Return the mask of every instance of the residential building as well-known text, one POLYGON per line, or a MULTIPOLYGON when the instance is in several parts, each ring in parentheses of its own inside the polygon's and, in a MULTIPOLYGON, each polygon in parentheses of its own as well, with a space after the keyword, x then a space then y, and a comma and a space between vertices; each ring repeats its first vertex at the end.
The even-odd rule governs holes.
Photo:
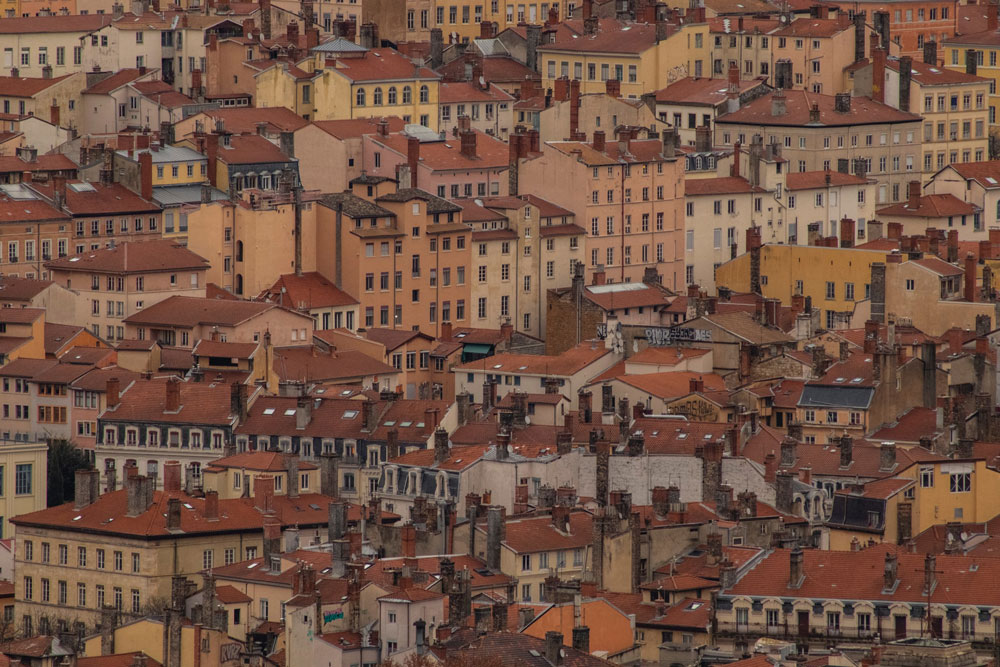
MULTIPOLYGON (((683 78, 655 92, 655 114, 660 121, 671 124, 676 130, 682 145, 695 145, 697 127, 711 128, 717 117, 734 110, 742 103, 749 102, 768 91, 765 77, 740 78, 740 71, 733 63, 728 70, 729 78, 683 78)), ((756 37, 746 36, 749 41, 756 37)), ((766 41, 768 37, 758 37, 766 41)))
POLYGON ((0 32, 0 49, 3 53, 2 70, 9 73, 16 68, 18 76, 42 78, 48 70, 54 78, 84 70, 90 61, 88 51, 99 43, 109 48, 109 34, 99 32, 112 22, 112 14, 91 14, 83 16, 58 15, 22 17, 17 8, 8 6, 3 8, 6 17, 0 32))
POLYGON ((280 276, 277 282, 260 295, 260 299, 286 307, 306 312, 314 319, 314 329, 346 329, 353 332, 358 326, 359 301, 337 287, 318 272, 299 274, 288 274, 280 276))
POLYGON ((780 21, 769 16, 753 17, 741 15, 734 17, 717 16, 709 19, 710 37, 712 41, 712 77, 719 78, 725 76, 735 66, 740 80, 753 80, 760 77, 769 78, 771 74, 773 41, 774 32, 783 27, 780 21))
POLYGON ((623 21, 616 18, 588 17, 585 12, 584 18, 562 21, 551 42, 540 45, 537 49, 543 89, 553 88, 556 79, 564 76, 581 81, 581 94, 603 92, 606 80, 615 79, 621 82, 621 92, 624 96, 638 98, 648 91, 644 88, 645 82, 659 82, 686 76, 707 77, 710 63, 710 42, 708 26, 703 17, 680 23, 675 16, 671 22, 667 17, 655 16, 651 22, 623 21), (628 40, 620 39, 621 30, 628 30, 628 40))
MULTIPOLYGON (((84 84, 85 79, 82 73, 73 73, 69 72, 54 78, 36 77, 20 76, 20 72, 24 69, 13 66, 4 70, 18 69, 18 76, 5 76, 0 78, 0 112, 18 117, 33 116, 49 120, 54 126, 78 127, 77 120, 81 98, 80 91, 84 84)), ((48 148, 43 145, 35 145, 43 152, 47 152, 48 148)))
POLYGON ((838 171, 857 174, 859 162, 863 173, 877 181, 876 205, 894 203, 905 199, 907 182, 920 171, 922 126, 920 117, 862 97, 853 98, 848 94, 831 95, 811 93, 799 90, 780 90, 760 97, 733 112, 717 117, 715 125, 715 144, 721 146, 746 145, 754 135, 760 135, 766 145, 779 143, 788 171, 838 171))
MULTIPOLYGON (((9 440, 5 438, 0 444, 0 484, 2 488, 0 495, 0 507, 2 511, 0 518, 0 532, 5 540, 10 540, 15 537, 15 528, 11 521, 14 517, 44 509, 46 507, 48 482, 47 459, 48 444, 42 441, 9 440)), ((5 573, 8 579, 12 579, 14 571, 12 566, 5 573)))
POLYGON ((47 182, 33 181, 29 184, 21 184, 29 190, 23 197, 42 200, 68 216, 70 220, 61 231, 66 237, 47 240, 42 237, 39 248, 34 247, 38 240, 24 242, 25 257, 34 257, 37 264, 53 258, 93 251, 126 241, 134 241, 159 238, 162 230, 162 209, 151 201, 110 180, 111 172, 103 169, 101 182, 66 181, 58 178, 47 182))
POLYGON ((405 122, 419 124, 437 131, 438 75, 426 68, 415 68, 410 60, 389 46, 374 50, 318 53, 292 67, 273 66, 263 71, 257 76, 256 104, 263 106, 282 106, 288 99, 296 100, 294 111, 304 118, 316 120, 334 120, 377 115, 401 116, 405 122))
POLYGON ((969 163, 954 163, 948 165, 931 176, 924 189, 928 195, 937 195, 950 194, 964 202, 971 205, 980 212, 982 226, 988 228, 1000 225, 1000 161, 985 161, 969 163))
POLYGON ((991 80, 989 96, 986 103, 988 108, 988 121, 991 126, 996 122, 998 105, 1000 107, 1000 97, 996 91, 996 86, 1000 72, 997 65, 997 55, 1000 51, 1000 32, 998 32, 996 13, 991 7, 986 6, 990 17, 983 31, 961 34, 957 30, 949 34, 948 39, 942 40, 943 52, 943 64, 948 70, 969 73, 971 59, 974 75, 991 80))
POLYGON ((828 230, 833 235, 853 245, 858 245, 869 239, 868 221, 876 221, 876 183, 871 178, 834 171, 807 172, 788 172, 785 176, 785 216, 787 237, 782 239, 782 234, 773 232, 771 226, 761 229, 764 243, 808 244, 828 230), (853 221, 855 225, 843 224, 844 220, 853 221))
POLYGON ((643 278, 647 269, 655 270, 665 287, 675 289, 685 282, 680 244, 684 220, 684 163, 675 157, 674 137, 668 132, 663 140, 631 138, 631 132, 615 141, 596 130, 592 141, 556 141, 543 144, 540 154, 527 152, 524 140, 511 143, 517 149, 517 174, 511 174, 511 194, 528 191, 543 192, 550 201, 573 212, 579 225, 587 231, 584 260, 588 277, 602 265, 608 279, 617 282, 636 281, 643 278), (519 182, 521 191, 514 189, 519 182))
MULTIPOLYGON (((336 193, 348 190, 351 181, 366 174, 369 167, 364 161, 364 135, 378 133, 381 119, 361 118, 362 119, 313 121, 296 130, 294 135, 295 155, 298 161, 302 185, 307 190, 317 190, 324 193, 336 193), (326 167, 331 159, 342 165, 342 169, 331 170, 326 167)), ((386 130, 391 133, 403 132, 404 124, 401 118, 393 116, 384 119, 387 124, 386 130)))
POLYGON ((503 353, 459 365, 455 369, 456 394, 467 392, 471 394, 473 403, 487 402, 492 405, 511 391, 545 393, 548 382, 556 382, 562 394, 568 397, 575 410, 578 391, 592 378, 607 370, 620 360, 619 356, 592 341, 586 341, 556 356, 503 353), (488 397, 482 394, 495 382, 488 397))
MULTIPOLYGON (((141 113, 139 99, 141 94, 129 84, 158 81, 161 73, 158 69, 148 69, 143 66, 102 73, 96 82, 90 84, 81 93, 81 102, 83 113, 79 114, 80 130, 86 134, 104 134, 113 133, 130 128, 134 129, 149 125, 141 113)), ((158 127, 159 119, 153 118, 153 127, 158 127)))
POLYGON ((848 14, 838 11, 835 17, 829 19, 829 11, 821 6, 817 16, 797 19, 770 34, 776 77, 783 76, 791 77, 790 81, 781 81, 778 88, 796 88, 816 94, 834 95, 849 90, 844 74, 848 66, 863 58, 868 51, 864 46, 870 36, 864 24, 857 25, 848 14), (862 33, 862 42, 856 40, 856 33, 862 33))
POLYGON ((5 265, 5 273, 13 277, 23 277, 32 279, 47 278, 48 272, 42 268, 43 259, 55 256, 64 256, 71 252, 72 228, 73 220, 65 212, 43 200, 35 191, 22 184, 0 185, 0 211, 4 212, 8 220, 17 220, 3 225, 2 230, 5 251, 0 258, 0 264, 5 265), (40 236, 44 242, 40 248, 38 244, 40 236))
POLYGON ((482 197, 508 194, 506 174, 509 162, 509 150, 503 141, 472 128, 472 121, 469 117, 455 118, 458 124, 458 136, 452 138, 418 127, 409 127, 400 133, 390 134, 386 124, 380 125, 381 132, 362 137, 364 155, 363 163, 371 176, 396 179, 402 187, 420 188, 441 198, 482 197))
MULTIPOLYGON (((667 129, 667 124, 644 102, 634 98, 620 96, 620 82, 614 78, 605 82, 605 92, 596 92, 580 95, 580 80, 561 77, 555 81, 555 87, 551 96, 547 94, 541 96, 544 106, 537 114, 537 123, 532 124, 540 131, 540 141, 556 141, 574 138, 578 133, 589 137, 597 130, 613 130, 620 126, 641 127, 657 133, 667 129)), ((520 102, 533 104, 538 97, 520 102)))
POLYGON ((141 242, 125 242, 115 246, 49 261, 45 264, 53 281, 70 289, 85 291, 90 305, 89 314, 80 313, 96 336, 103 336, 108 342, 125 339, 124 319, 171 296, 204 297, 207 262, 196 254, 170 240, 150 240, 141 242))
POLYGON ((962 240, 983 240, 989 236, 983 217, 984 212, 973 204, 968 203, 951 193, 923 195, 920 181, 910 181, 908 189, 908 198, 905 202, 881 208, 876 211, 878 218, 885 224, 898 224, 906 235, 920 235, 928 229, 957 229, 962 240))
POLYGON ((216 332, 220 341, 247 343, 270 339, 272 345, 281 346, 311 341, 313 326, 312 316, 273 304, 246 301, 213 299, 173 295, 124 319, 127 339, 152 340, 165 345, 191 348, 202 339, 211 339, 216 332))
POLYGON ((469 128, 496 137, 505 139, 514 126, 513 111, 514 97, 494 84, 485 80, 480 73, 472 82, 440 82, 439 87, 439 115, 438 126, 443 132, 457 133, 460 117, 469 116, 469 128))
POLYGON ((263 491, 254 498, 219 500, 215 493, 196 498, 181 491, 180 463, 170 462, 163 467, 164 491, 156 491, 149 476, 134 474, 125 475, 124 488, 98 495, 99 471, 79 471, 81 492, 74 502, 19 516, 15 521, 19 539, 15 562, 18 575, 15 598, 22 614, 35 620, 44 616, 54 628, 74 620, 95 628, 106 604, 131 619, 144 616, 144 605, 155 599, 169 598, 174 575, 192 575, 236 559, 254 558, 261 552, 269 561, 272 544, 280 545, 282 529, 296 524, 303 530, 327 525, 327 497, 316 494, 302 494, 295 500, 263 491), (268 524, 267 539, 262 539, 263 526, 268 524), (317 502, 324 503, 323 509, 311 510, 317 502), (305 511, 295 511, 293 507, 304 503, 305 511))

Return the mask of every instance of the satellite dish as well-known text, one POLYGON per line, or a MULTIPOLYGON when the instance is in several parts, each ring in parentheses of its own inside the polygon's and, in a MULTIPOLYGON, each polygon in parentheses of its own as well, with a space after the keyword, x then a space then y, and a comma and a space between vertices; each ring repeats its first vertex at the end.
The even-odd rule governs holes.
POLYGON ((480 76, 479 79, 479 83, 481 87, 486 87, 486 81, 484 77, 485 76, 480 76))
POLYGON ((526 416, 525 416, 524 420, 526 425, 530 425, 531 423, 530 417, 526 416))

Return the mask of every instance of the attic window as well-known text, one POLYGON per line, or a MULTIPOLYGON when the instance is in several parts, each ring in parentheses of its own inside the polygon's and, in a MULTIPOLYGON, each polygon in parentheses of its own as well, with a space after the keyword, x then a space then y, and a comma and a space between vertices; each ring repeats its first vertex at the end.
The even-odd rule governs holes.
POLYGON ((412 421, 404 421, 399 424, 400 427, 407 428, 411 426, 412 425, 412 421))
POLYGON ((247 566, 247 569, 253 569, 259 565, 259 563, 255 562, 251 563, 247 566))
POLYGON ((293 409, 287 409, 283 412, 284 416, 292 416, 296 413, 296 409, 292 408, 293 409))
POLYGON ((527 366, 521 366, 520 365, 519 370, 523 370, 522 371, 527 369, 527 366))
POLYGON ((359 410, 346 410, 343 414, 343 419, 351 419, 355 418, 359 414, 359 410))
POLYGON ((863 378, 859 377, 856 377, 851 380, 851 383, 859 383, 863 381, 863 378))
POLYGON ((688 433, 679 433, 677 437, 682 440, 687 438, 688 433))
POLYGON ((344 390, 339 394, 342 396, 349 396, 354 392, 351 390, 344 390))
POLYGON ((395 425, 396 423, 394 420, 392 421, 388 421, 384 422, 384 426, 389 427, 391 427, 395 425))
POLYGON ((418 422, 416 425, 417 428, 424 428, 425 424, 424 422, 418 422))
POLYGON ((834 380, 835 383, 842 383, 846 381, 846 379, 842 377, 839 377, 834 380))
POLYGON ((272 415, 276 412, 274 408, 265 408, 263 412, 264 415, 272 415))
POLYGON ((77 521, 81 519, 82 519, 82 515, 78 515, 71 520, 73 521, 77 521))

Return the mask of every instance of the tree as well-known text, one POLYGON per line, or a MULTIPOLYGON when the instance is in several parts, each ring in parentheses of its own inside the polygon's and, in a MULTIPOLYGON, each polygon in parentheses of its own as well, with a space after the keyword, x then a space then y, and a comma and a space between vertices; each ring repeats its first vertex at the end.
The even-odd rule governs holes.
POLYGON ((75 498, 75 471, 81 469, 87 469, 91 467, 87 454, 76 446, 71 440, 57 439, 49 442, 47 459, 48 463, 47 488, 47 507, 54 507, 75 498))

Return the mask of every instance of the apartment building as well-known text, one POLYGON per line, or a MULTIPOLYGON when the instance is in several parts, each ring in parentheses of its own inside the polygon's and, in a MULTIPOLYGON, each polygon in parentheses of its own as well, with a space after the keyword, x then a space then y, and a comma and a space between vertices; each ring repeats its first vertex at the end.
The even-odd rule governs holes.
POLYGON ((480 314, 470 312, 468 271, 471 262, 470 229, 462 220, 462 208, 455 204, 417 188, 396 188, 392 181, 384 181, 371 189, 358 179, 353 184, 354 194, 326 195, 320 207, 320 244, 336 249, 337 264, 330 269, 336 284, 359 300, 359 326, 370 327, 417 329, 437 337, 442 321, 464 322, 480 314), (355 218, 353 225, 335 225, 343 211, 355 218))
POLYGON ((986 161, 982 162, 950 164, 931 176, 924 190, 927 195, 942 194, 950 194, 963 201, 976 207, 980 212, 981 224, 986 227, 1000 226, 1000 161, 986 161))
POLYGON ((55 78, 83 70, 89 62, 85 53, 97 43, 110 48, 111 35, 100 31, 111 24, 112 18, 111 14, 61 15, 22 17, 17 14, 17 9, 7 6, 2 8, 6 16, 0 31, 0 50, 3 54, 0 69, 6 73, 16 69, 18 76, 42 78, 48 73, 55 78))
MULTIPOLYGON (((48 476, 48 444, 43 441, 5 440, 0 440, 0 522, 0 534, 4 540, 12 540, 15 536, 15 530, 11 521, 14 517, 44 509, 47 503, 46 493, 48 476)), ((13 574, 13 566, 9 570, 13 574)))
POLYGON ((852 63, 863 58, 868 51, 864 48, 865 40, 870 38, 864 24, 856 25, 847 14, 838 12, 834 18, 829 18, 825 8, 820 8, 819 17, 800 18, 773 32, 771 36, 772 53, 776 68, 775 77, 782 77, 779 87, 800 89, 819 94, 832 95, 849 90, 844 72, 852 63), (863 37, 859 43, 856 38, 859 31, 863 37), (791 82, 782 78, 791 75, 791 82))
POLYGON ((299 529, 326 527, 328 497, 317 494, 300 494, 297 500, 262 492, 258 497, 220 500, 215 493, 196 498, 181 491, 181 465, 174 460, 163 467, 164 491, 155 491, 153 480, 130 469, 122 489, 99 495, 99 471, 78 471, 78 494, 74 502, 19 516, 15 521, 19 539, 15 560, 18 576, 15 586, 15 599, 28 633, 37 623, 41 632, 69 628, 76 621, 88 628, 96 628, 106 607, 110 607, 127 619, 143 617, 154 600, 169 599, 174 575, 197 576, 201 571, 263 554, 269 560, 272 545, 280 545, 282 530, 294 525, 280 517, 292 511, 299 529), (303 511, 292 510, 293 504, 303 506, 303 511))
MULTIPOLYGON (((110 170, 102 169, 100 182, 67 181, 57 178, 44 182, 32 181, 26 185, 29 191, 25 196, 42 200, 69 216, 70 222, 62 231, 66 236, 47 240, 42 238, 37 248, 26 239, 24 243, 24 257, 33 256, 39 264, 49 259, 96 250, 126 241, 136 241, 159 237, 162 231, 162 209, 154 203, 129 190, 121 184, 112 182, 110 170)), ((8 256, 12 255, 8 246, 8 256)))
MULTIPOLYGON (((52 78, 20 76, 0 76, 0 111, 5 114, 24 116, 36 116, 41 119, 46 119, 55 126, 78 127, 76 122, 80 100, 80 91, 85 85, 85 77, 81 71, 52 78)), ((4 71, 9 72, 18 67, 14 66, 4 71)))
POLYGON ((405 122, 419 124, 438 131, 439 75, 426 68, 416 67, 404 56, 390 47, 344 51, 337 53, 319 53, 290 67, 275 65, 257 75, 256 104, 263 106, 282 106, 290 99, 297 100, 295 111, 305 119, 332 120, 381 115, 402 117, 405 122))
POLYGON ((345 328, 352 331, 358 327, 358 300, 346 293, 317 271, 300 274, 287 274, 280 276, 277 282, 260 295, 261 299, 282 306, 308 312, 315 322, 315 329, 322 330, 345 328))
MULTIPOLYGON (((851 237, 848 241, 853 244, 863 244, 869 237, 868 222, 876 219, 876 183, 871 178, 835 171, 819 171, 815 172, 790 172, 785 175, 784 197, 787 243, 809 244, 811 239, 826 235, 845 239, 845 233, 851 237), (853 225, 843 226, 844 219, 853 221, 853 225)), ((768 234, 771 229, 762 229, 763 243, 783 242, 781 238, 768 234)))
POLYGON ((655 92, 655 112, 658 119, 671 124, 680 138, 681 145, 696 145, 698 127, 711 128, 717 117, 739 108, 741 102, 749 101, 767 91, 766 79, 761 77, 745 79, 741 77, 735 64, 728 69, 728 79, 685 77, 655 92))
POLYGON ((47 278, 48 272, 43 269, 42 262, 55 256, 64 256, 71 252, 73 221, 64 211, 47 203, 30 188, 20 184, 8 184, 0 186, 0 210, 7 220, 17 220, 0 225, 0 237, 3 251, 0 255, 0 264, 7 276, 31 278, 47 278))
POLYGON ((371 176, 396 179, 403 186, 416 187, 442 198, 477 197, 501 195, 507 194, 508 147, 502 140, 473 128, 472 118, 466 115, 458 118, 456 135, 439 134, 420 127, 410 127, 399 133, 388 133, 386 124, 379 124, 380 132, 362 136, 363 163, 371 176))
POLYGON ((857 11, 864 11, 867 15, 869 23, 878 25, 877 30, 890 38, 882 42, 891 42, 899 46, 900 54, 904 56, 919 57, 925 45, 932 41, 939 44, 947 42, 966 30, 962 23, 959 7, 960 3, 948 0, 944 2, 917 0, 902 0, 902 2, 882 2, 878 0, 860 0, 857 11), (876 18, 880 12, 885 19, 876 18))
POLYGON ((712 66, 711 78, 723 78, 735 66, 741 80, 751 80, 761 77, 767 79, 771 76, 773 35, 782 25, 777 19, 769 17, 755 17, 745 16, 725 17, 717 16, 708 20, 712 48, 711 52, 712 66))
POLYGON ((512 154, 516 147, 518 158, 510 167, 518 167, 518 174, 511 176, 511 194, 516 194, 515 185, 519 182, 524 191, 543 192, 550 201, 574 213, 577 221, 587 232, 584 260, 588 277, 602 264, 609 282, 640 281, 648 268, 656 271, 666 287, 677 288, 685 279, 680 247, 684 222, 684 163, 675 157, 675 138, 668 132, 663 140, 635 138, 629 133, 615 141, 602 131, 595 131, 592 141, 556 141, 543 143, 540 153, 528 153, 523 142, 512 142, 512 154))
POLYGON ((997 62, 1000 51, 1000 33, 997 28, 996 7, 987 4, 986 8, 990 15, 986 31, 967 34, 956 34, 943 41, 943 65, 951 71, 968 73, 970 58, 975 67, 974 74, 987 79, 991 82, 987 103, 988 111, 988 121, 991 125, 997 122, 997 110, 1000 105, 1000 95, 997 91, 997 84, 1000 80, 1000 67, 997 62))
POLYGON ((90 306, 87 322, 93 333, 110 341, 122 340, 125 336, 124 319, 173 295, 203 297, 205 293, 207 262, 196 254, 170 240, 150 240, 142 242, 125 242, 118 245, 50 261, 45 264, 54 282, 86 293, 90 306))
POLYGON ((779 90, 760 97, 737 110, 717 118, 715 126, 715 144, 721 146, 745 145, 756 135, 761 135, 765 144, 779 144, 789 172, 834 171, 857 173, 859 161, 865 174, 876 181, 876 205, 901 201, 906 195, 906 183, 921 171, 922 123, 920 116, 899 110, 865 97, 852 98, 849 94, 828 95, 796 90, 779 90))
POLYGON ((440 82, 439 87, 439 115, 438 126, 443 131, 454 134, 458 131, 461 117, 468 116, 470 129, 504 139, 514 127, 513 116, 514 97, 494 84, 483 79, 480 71, 473 81, 465 82, 440 82))
POLYGON ((607 80, 614 79, 621 82, 621 94, 627 97, 639 98, 647 91, 647 82, 661 82, 688 76, 707 77, 710 63, 709 25, 696 15, 693 21, 682 24, 659 17, 650 22, 637 22, 585 16, 582 20, 572 19, 563 22, 551 41, 543 44, 537 49, 543 89, 554 87, 555 80, 560 77, 581 80, 581 94, 603 92, 607 80), (623 32, 628 35, 628 39, 620 39, 623 32))
POLYGON ((456 201, 463 209, 463 219, 471 228, 475 274, 472 280, 470 302, 476 304, 476 311, 491 313, 498 305, 501 321, 509 321, 518 332, 544 339, 547 316, 545 297, 547 290, 565 287, 571 283, 574 263, 584 259, 585 230, 576 224, 573 212, 533 195, 517 197, 496 197, 456 201))
POLYGON ((492 23, 491 35, 508 29, 526 32, 526 24, 538 25, 547 22, 552 23, 571 16, 578 3, 570 0, 556 0, 552 2, 503 2, 496 5, 478 2, 457 1, 453 4, 414 2, 408 3, 407 26, 408 39, 420 39, 414 35, 423 34, 423 39, 427 39, 428 28, 438 28, 446 35, 454 35, 457 41, 468 42, 482 36, 482 23, 492 23))
POLYGON ((243 343, 266 341, 267 337, 274 346, 286 346, 311 341, 314 323, 310 315, 269 303, 172 295, 157 303, 151 305, 124 319, 127 339, 158 341, 161 345, 191 348, 199 341, 217 336, 220 341, 243 343))
POLYGON ((368 166, 364 161, 364 135, 375 134, 380 130, 382 120, 386 123, 385 132, 398 133, 403 131, 405 125, 400 117, 384 118, 367 118, 344 120, 313 121, 296 130, 294 134, 294 152, 298 161, 302 185, 307 190, 318 190, 325 193, 334 193, 348 190, 350 181, 368 173, 368 166), (342 169, 330 170, 325 167, 332 160, 341 165, 342 169))

